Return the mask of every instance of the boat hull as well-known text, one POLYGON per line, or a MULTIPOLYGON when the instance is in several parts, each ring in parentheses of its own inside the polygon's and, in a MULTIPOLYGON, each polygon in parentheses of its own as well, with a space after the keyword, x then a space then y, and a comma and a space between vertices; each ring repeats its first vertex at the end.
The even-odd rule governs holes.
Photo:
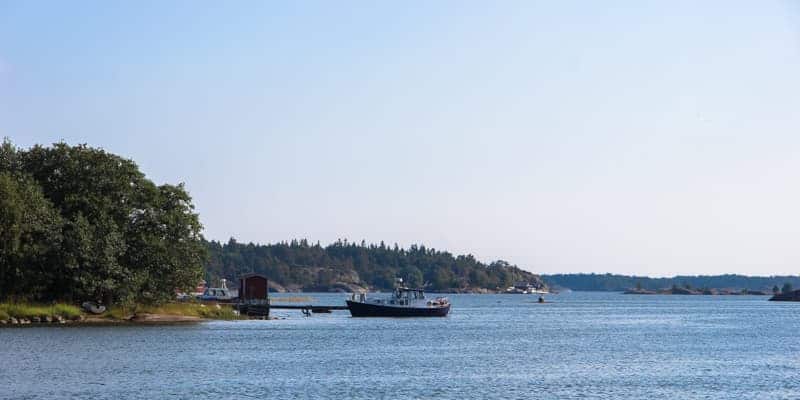
POLYGON ((415 308, 417 307, 396 307, 373 304, 352 301, 348 300, 347 305, 352 317, 444 317, 449 313, 450 305, 435 307, 415 308))

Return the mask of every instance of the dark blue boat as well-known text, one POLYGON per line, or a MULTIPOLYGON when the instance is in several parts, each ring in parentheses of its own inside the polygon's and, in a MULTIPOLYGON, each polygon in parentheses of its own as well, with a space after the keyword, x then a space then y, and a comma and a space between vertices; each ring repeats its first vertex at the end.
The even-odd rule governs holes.
POLYGON ((367 298, 365 294, 355 294, 347 302, 348 309, 353 317, 445 317, 450 311, 450 301, 445 297, 438 297, 434 299, 426 299, 423 289, 413 289, 402 287, 394 290, 391 297, 384 299, 377 299, 367 298))

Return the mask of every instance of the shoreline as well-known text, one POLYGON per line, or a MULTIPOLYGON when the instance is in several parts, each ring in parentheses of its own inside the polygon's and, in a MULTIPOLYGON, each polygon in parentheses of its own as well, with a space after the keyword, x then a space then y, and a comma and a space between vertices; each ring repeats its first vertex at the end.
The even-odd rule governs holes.
POLYGON ((231 306, 218 304, 186 303, 176 303, 156 305, 145 305, 115 306, 99 314, 95 314, 73 305, 61 303, 50 305, 19 303, 0 303, 0 327, 59 326, 92 326, 133 325, 186 324, 205 322, 215 320, 236 320, 243 319, 231 306))
POLYGON ((48 327, 65 327, 88 326, 129 326, 152 325, 176 325, 193 324, 212 321, 215 319, 204 318, 193 316, 161 314, 151 314, 145 313, 126 319, 111 318, 106 316, 82 316, 76 319, 53 319, 49 321, 40 319, 36 320, 35 319, 23 318, 19 319, 15 318, 0 321, 0 328, 48 327))

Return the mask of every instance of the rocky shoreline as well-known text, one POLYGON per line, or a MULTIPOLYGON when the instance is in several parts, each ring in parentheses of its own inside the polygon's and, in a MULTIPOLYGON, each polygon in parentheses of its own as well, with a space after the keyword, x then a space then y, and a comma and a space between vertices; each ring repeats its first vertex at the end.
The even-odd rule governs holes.
POLYGON ((104 316, 91 316, 82 315, 78 317, 70 319, 59 316, 55 317, 46 317, 18 318, 12 317, 8 319, 0 320, 0 327, 46 326, 74 326, 78 325, 85 326, 112 325, 147 324, 167 324, 196 323, 212 320, 210 319, 193 316, 143 313, 145 314, 138 314, 126 319, 121 319, 111 318, 104 316))
POLYGON ((768 300, 772 301, 783 301, 800 302, 800 290, 795 290, 785 293, 777 293, 768 300))
MULTIPOLYGON (((391 291, 391 289, 382 289, 349 282, 336 282, 330 285, 309 287, 305 287, 298 285, 287 285, 285 286, 269 281, 269 291, 275 293, 360 293, 377 292, 384 292, 391 291)), ((501 289, 475 288, 470 287, 468 288, 452 288, 444 290, 437 290, 429 289, 425 292, 434 293, 471 294, 499 294, 508 293, 507 290, 501 289)))

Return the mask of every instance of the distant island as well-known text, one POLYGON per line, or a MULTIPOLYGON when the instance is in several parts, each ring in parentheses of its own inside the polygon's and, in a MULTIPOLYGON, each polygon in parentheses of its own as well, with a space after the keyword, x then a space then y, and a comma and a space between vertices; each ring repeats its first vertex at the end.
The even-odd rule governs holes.
POLYGON ((612 274, 555 274, 542 276, 543 281, 552 288, 568 289, 578 291, 614 291, 644 294, 743 294, 771 294, 795 287, 800 287, 800 276, 774 276, 762 277, 731 274, 710 276, 678 276, 667 278, 658 278, 612 274))
POLYGON ((729 289, 725 288, 721 289, 715 288, 710 288, 694 289, 690 287, 679 287, 675 286, 671 288, 656 290, 650 290, 639 288, 635 288, 629 289, 623 292, 624 294, 647 295, 653 294, 668 295, 768 295, 769 293, 761 290, 735 289, 729 289))
POLYGON ((270 244, 239 243, 233 238, 226 243, 212 241, 206 243, 210 257, 205 267, 206 279, 212 281, 223 278, 231 280, 245 273, 256 272, 269 277, 271 291, 332 291, 353 292, 369 290, 392 290, 397 277, 403 279, 405 285, 441 292, 480 293, 505 292, 509 287, 523 285, 538 289, 548 288, 541 277, 502 260, 495 261, 487 264, 479 261, 472 255, 457 255, 420 245, 403 248, 396 244, 353 242, 344 239, 325 246, 302 239, 270 244))

